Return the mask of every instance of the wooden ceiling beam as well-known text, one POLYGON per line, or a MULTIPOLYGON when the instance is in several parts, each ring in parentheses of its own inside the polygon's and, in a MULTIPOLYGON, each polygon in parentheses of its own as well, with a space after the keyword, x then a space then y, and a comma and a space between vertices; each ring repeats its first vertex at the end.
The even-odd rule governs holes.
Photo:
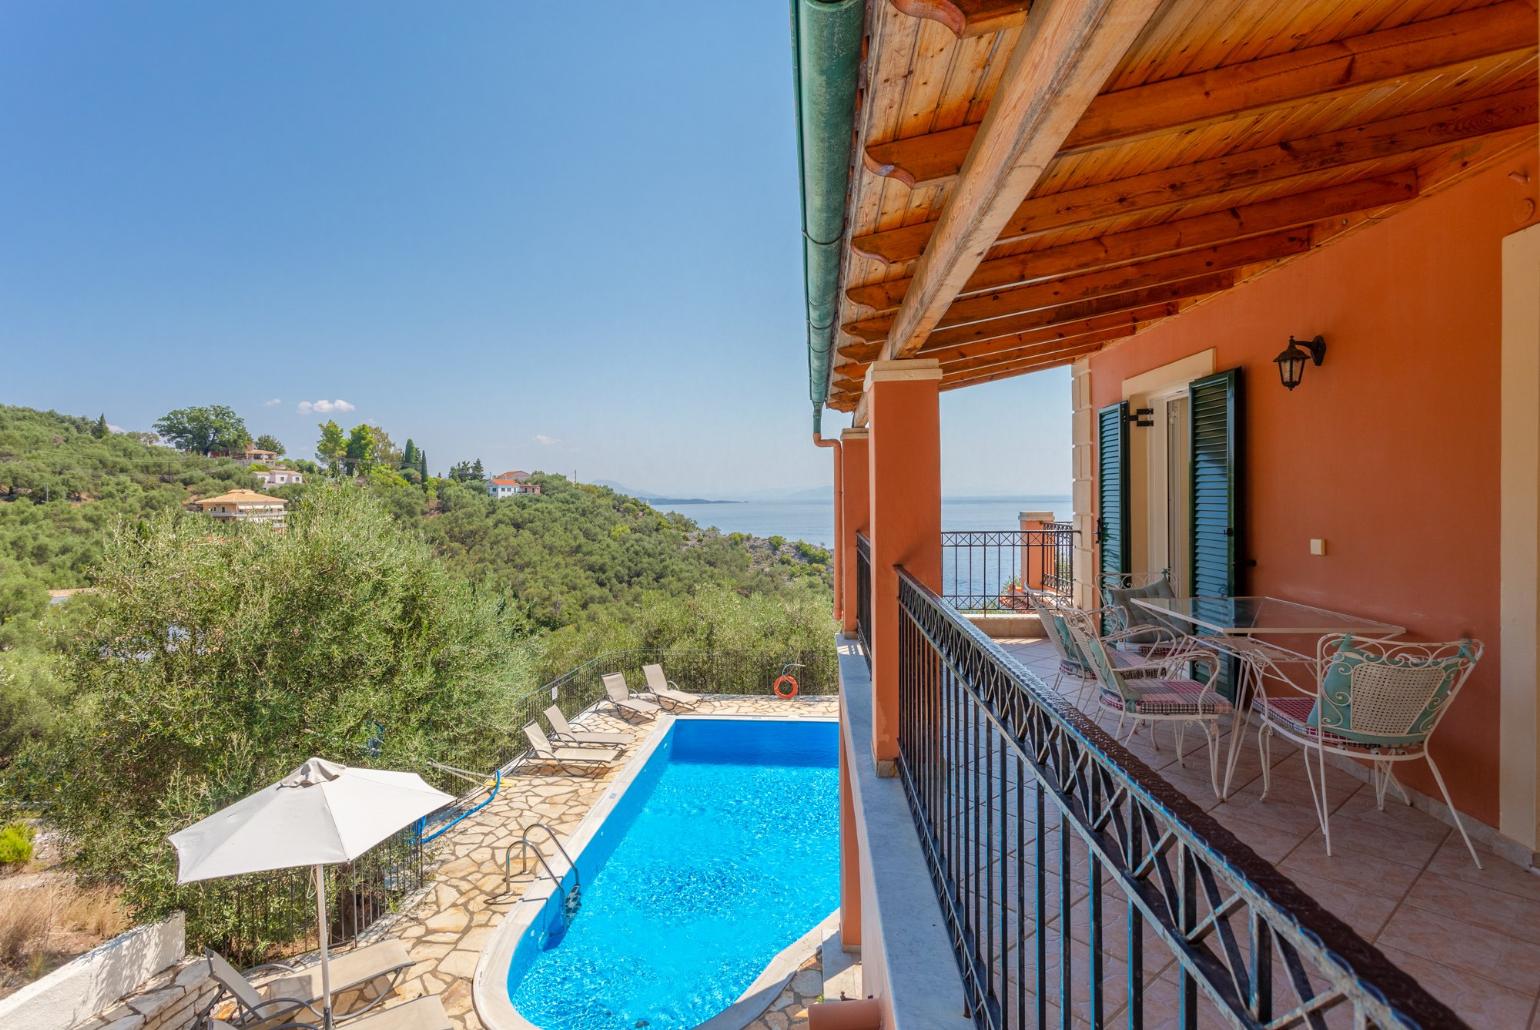
MULTIPOLYGON (((1161 257, 1202 246, 1221 244, 1264 233, 1310 225, 1320 219, 1392 206, 1418 196, 1418 177, 1414 171, 1298 193, 1225 210, 983 262, 964 286, 963 296, 1078 272, 1086 272, 1143 259, 1161 257)), ((911 280, 905 278, 851 288, 846 295, 851 301, 883 312, 898 308, 911 280)))
POLYGON ((1147 24, 1164 5, 1164 0, 1038 0, 1022 29, 985 116, 913 276, 913 281, 895 317, 886 352, 890 358, 909 358, 922 345, 1024 199, 1029 196, 1062 143, 1147 24))
POLYGON ((1107 345, 1103 342, 1081 349, 1036 359, 1027 359, 1019 362, 973 372, 950 379, 944 376, 939 388, 943 391, 988 383, 1069 364, 1081 357, 1097 352, 1107 345))
MULTIPOLYGON (((1533 8, 1520 0, 1510 0, 1497 6, 1457 13, 1260 59, 1096 96, 1059 151, 1060 157, 1167 133, 1188 131, 1228 119, 1258 114, 1317 98, 1349 94, 1447 70, 1458 70, 1479 61, 1523 54, 1536 48, 1537 24, 1533 8)), ((978 130, 978 125, 966 125, 934 133, 866 146, 863 158, 867 169, 913 187, 935 185, 957 174, 978 130)))
POLYGON ((1023 332, 978 343, 922 350, 921 356, 947 363, 979 357, 997 357, 1050 343, 1059 343, 1110 330, 1132 330, 1136 327, 1178 314, 1182 308, 1181 302, 1172 301, 1144 306, 1023 332))
POLYGON ((1134 324, 1128 326, 1082 335, 1060 343, 1038 345, 1034 347, 976 357, 942 364, 943 377, 971 374, 985 369, 1018 364, 1024 361, 1091 349, 1098 349, 1107 342, 1128 337, 1143 328, 1145 324, 1134 324))
POLYGON ((894 8, 910 16, 939 22, 960 38, 1016 27, 1022 24, 1031 5, 1030 0, 891 0, 894 8))
MULTIPOLYGON (((979 295, 955 301, 935 326, 936 330, 1141 289, 1300 254, 1311 248, 1312 238, 1308 227, 1246 238, 1219 245, 979 295)), ((870 341, 886 338, 894 316, 881 315, 842 326, 846 334, 870 341)))
POLYGON ((1190 299, 1227 289, 1236 282, 1236 273, 1227 271, 1134 291, 1080 301, 1018 315, 943 329, 933 333, 918 356, 930 357, 933 351, 960 345, 1004 338, 1027 332, 1155 305, 1190 299))
MULTIPOLYGON (((1040 349, 1045 345, 1062 345, 1077 338, 1118 331, 1132 332, 1137 326, 1176 314, 1180 311, 1180 305, 1176 303, 1154 305, 1016 334, 1012 336, 986 342, 936 350, 922 350, 921 356, 938 360, 944 364, 978 358, 997 360, 1019 356, 1029 350, 1040 349)), ((870 364, 870 359, 848 361, 836 367, 835 375, 857 382, 870 364)))
MULTIPOLYGON (((1060 229, 1170 208, 1207 196, 1219 196, 1272 183, 1286 182, 1303 176, 1416 155, 1536 123, 1537 99, 1533 87, 1495 95, 1192 163, 1026 199, 1002 226, 997 244, 1027 239, 1060 229)), ((853 238, 850 245, 860 253, 890 263, 914 260, 930 249, 928 241, 942 223, 933 221, 853 238)))

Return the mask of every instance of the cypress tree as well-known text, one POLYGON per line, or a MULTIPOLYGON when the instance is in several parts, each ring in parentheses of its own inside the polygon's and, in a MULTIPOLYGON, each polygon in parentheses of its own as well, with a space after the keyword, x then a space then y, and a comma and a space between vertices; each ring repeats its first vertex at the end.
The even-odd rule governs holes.
POLYGON ((403 449, 399 465, 401 469, 413 468, 417 468, 418 463, 417 458, 417 449, 412 438, 408 438, 403 449))
POLYGON ((110 431, 107 421, 103 412, 99 417, 92 431, 94 437, 100 439, 105 438, 109 435, 110 431))

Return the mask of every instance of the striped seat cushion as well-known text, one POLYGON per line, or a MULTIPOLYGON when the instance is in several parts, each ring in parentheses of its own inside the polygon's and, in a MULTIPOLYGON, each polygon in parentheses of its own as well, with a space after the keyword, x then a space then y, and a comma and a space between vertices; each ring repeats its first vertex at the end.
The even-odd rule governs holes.
POLYGON ((1134 714, 1153 715, 1187 715, 1202 716, 1223 714, 1230 710, 1229 702, 1212 691, 1206 691, 1203 683, 1188 679, 1137 679, 1125 684, 1137 697, 1126 699, 1110 692, 1103 692, 1102 699, 1104 703, 1134 714))
POLYGON ((1310 696, 1268 697, 1262 700, 1268 720, 1308 740, 1320 738, 1325 745, 1343 750, 1351 750, 1382 754, 1415 754, 1419 749, 1418 745, 1399 746, 1392 744, 1373 744, 1357 741, 1329 732, 1322 734, 1318 726, 1311 725, 1309 720, 1315 707, 1315 699, 1310 696))

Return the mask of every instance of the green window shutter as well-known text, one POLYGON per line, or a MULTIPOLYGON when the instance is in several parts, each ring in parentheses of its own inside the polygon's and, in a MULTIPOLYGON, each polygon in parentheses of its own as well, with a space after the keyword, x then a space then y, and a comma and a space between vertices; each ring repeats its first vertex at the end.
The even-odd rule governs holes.
MULTIPOLYGON (((1191 593, 1195 596, 1233 596, 1240 593, 1239 568, 1241 519, 1240 502, 1240 436, 1241 412, 1240 369, 1233 369, 1193 381, 1189 386, 1191 505, 1191 593)), ((1215 690, 1233 701, 1240 668, 1234 657, 1227 657, 1220 665, 1215 690)))
POLYGON ((1240 478, 1239 473, 1240 369, 1233 369, 1196 380, 1189 385, 1189 406, 1191 453, 1191 593, 1196 596, 1233 595, 1239 592, 1240 478))
POLYGON ((1129 571, 1130 548, 1128 506, 1129 482, 1128 429, 1128 403, 1122 402, 1099 409, 1098 415, 1098 540, 1100 548, 1100 571, 1103 584, 1129 571))

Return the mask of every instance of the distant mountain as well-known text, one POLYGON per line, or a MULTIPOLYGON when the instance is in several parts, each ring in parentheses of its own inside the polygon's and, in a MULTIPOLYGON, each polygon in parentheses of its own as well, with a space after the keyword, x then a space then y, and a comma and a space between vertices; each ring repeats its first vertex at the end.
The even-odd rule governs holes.
POLYGON ((616 481, 602 479, 593 481, 593 485, 601 486, 622 494, 642 500, 651 500, 660 499, 661 495, 638 489, 616 481))

